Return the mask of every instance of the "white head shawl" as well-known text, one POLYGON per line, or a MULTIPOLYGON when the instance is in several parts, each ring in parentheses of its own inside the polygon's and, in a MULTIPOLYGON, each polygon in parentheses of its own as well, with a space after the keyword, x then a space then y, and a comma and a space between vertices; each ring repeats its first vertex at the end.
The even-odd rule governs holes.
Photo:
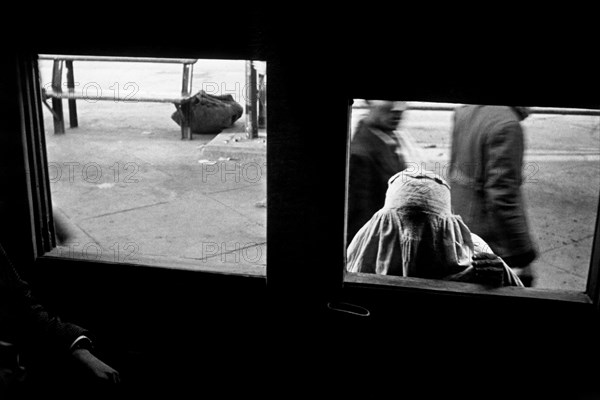
POLYGON ((384 206, 358 232, 348 248, 347 270, 351 272, 360 272, 436 279, 440 279, 462 271, 470 266, 474 250, 471 233, 460 217, 451 213, 450 189, 447 183, 439 176, 431 172, 419 173, 402 172, 390 177, 384 206))

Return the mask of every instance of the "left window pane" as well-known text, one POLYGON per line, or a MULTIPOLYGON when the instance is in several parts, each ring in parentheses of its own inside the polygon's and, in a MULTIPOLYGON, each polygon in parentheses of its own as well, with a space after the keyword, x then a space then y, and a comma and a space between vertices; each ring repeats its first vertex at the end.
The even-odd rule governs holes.
POLYGON ((266 263, 266 142, 267 138, 266 85, 266 63, 257 61, 198 59, 194 60, 40 55, 39 66, 44 105, 44 123, 50 185, 58 239, 64 229, 68 237, 51 252, 56 256, 182 268, 215 270, 264 275, 266 263), (191 133, 187 135, 182 127, 182 118, 187 118, 191 133), (60 132, 60 110, 62 104, 64 133, 60 132))

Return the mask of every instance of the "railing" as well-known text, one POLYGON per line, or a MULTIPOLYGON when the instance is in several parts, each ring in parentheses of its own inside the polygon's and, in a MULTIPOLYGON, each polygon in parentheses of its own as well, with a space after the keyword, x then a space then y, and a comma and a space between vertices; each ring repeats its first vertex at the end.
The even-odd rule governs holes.
MULTIPOLYGON (((529 109, 531 114, 547 114, 570 115, 575 115, 600 116, 600 109, 563 108, 555 107, 530 107, 529 109)), ((455 108, 463 104, 445 103, 431 103, 407 102, 408 106, 408 110, 437 111, 454 111, 455 108)), ((365 104, 357 104, 352 106, 353 109, 367 109, 370 107, 365 104)))
MULTIPOLYGON (((126 62, 183 64, 181 95, 176 97, 155 96, 140 96, 130 99, 122 97, 121 101, 142 102, 166 102, 173 103, 182 114, 181 125, 182 139, 192 139, 190 124, 190 109, 189 100, 192 94, 192 80, 193 66, 198 59, 174 58, 130 57, 86 56, 45 54, 40 54, 39 60, 53 60, 52 84, 51 89, 42 91, 44 103, 49 109, 53 116, 55 134, 65 134, 62 99, 68 100, 70 128, 78 127, 76 99, 86 99, 86 95, 77 95, 73 92, 75 87, 74 78, 74 61, 81 62, 126 62), (67 92, 63 91, 63 63, 67 69, 67 92), (52 108, 45 102, 46 98, 52 100, 52 108)), ((93 100, 114 100, 114 96, 95 96, 93 100)))

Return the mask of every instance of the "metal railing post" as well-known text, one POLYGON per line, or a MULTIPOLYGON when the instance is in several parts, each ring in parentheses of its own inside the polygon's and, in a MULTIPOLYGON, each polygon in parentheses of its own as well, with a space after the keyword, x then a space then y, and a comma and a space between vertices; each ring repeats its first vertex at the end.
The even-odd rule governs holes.
MULTIPOLYGON (((191 123, 190 119, 191 117, 191 104, 187 101, 184 100, 182 103, 180 108, 182 115, 181 127, 182 131, 182 139, 186 139, 192 140, 191 123)), ((182 97, 187 97, 191 95, 192 89, 192 80, 193 64, 185 63, 183 66, 182 91, 181 92, 182 97)))
MULTIPOLYGON (((67 83, 68 91, 70 95, 74 95, 75 89, 74 75, 73 60, 66 60, 67 76, 67 83)), ((68 101, 70 127, 74 128, 78 126, 77 110, 75 98, 69 98, 68 101)))
MULTIPOLYGON (((62 103, 62 99, 53 97, 52 100, 52 107, 54 111, 53 117, 54 125, 54 134, 65 134, 64 117, 62 103)), ((62 86, 62 76, 63 60, 54 60, 53 64, 53 68, 52 87, 53 91, 57 93, 61 93, 62 91, 61 84, 62 86)))
POLYGON ((246 94, 246 134, 248 139, 258 138, 258 126, 257 103, 258 96, 257 95, 257 73, 252 61, 248 60, 246 63, 246 85, 247 89, 246 94))

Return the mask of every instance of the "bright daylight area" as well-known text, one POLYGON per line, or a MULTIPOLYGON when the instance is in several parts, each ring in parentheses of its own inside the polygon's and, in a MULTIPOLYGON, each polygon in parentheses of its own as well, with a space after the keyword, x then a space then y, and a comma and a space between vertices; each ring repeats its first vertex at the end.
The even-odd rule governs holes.
MULTIPOLYGON (((543 109, 533 107, 533 111, 522 123, 525 141, 522 190, 531 237, 538 251, 538 256, 531 265, 537 273, 536 288, 585 291, 589 268, 600 193, 600 116, 596 115, 568 115, 556 113, 543 113, 543 109)), ((448 105, 448 110, 432 110, 431 108, 444 108, 445 104, 409 102, 398 127, 399 131, 409 133, 427 161, 427 168, 447 179, 450 156, 453 109, 458 104, 448 105)), ((352 132, 354 133, 359 120, 368 113, 368 104, 363 100, 355 99, 352 114, 352 132)))
POLYGON ((46 96, 43 111, 49 175, 55 219, 64 223, 72 236, 54 250, 55 254, 68 257, 194 269, 214 269, 263 275, 266 263, 266 67, 265 62, 249 62, 242 60, 194 60, 186 66, 181 62, 166 63, 153 60, 89 60, 84 57, 72 59, 72 80, 69 60, 55 60, 54 55, 41 55, 39 63, 41 84, 46 96), (76 100, 76 127, 70 127, 69 99, 63 97, 64 133, 57 132, 55 124, 57 86, 67 95, 70 80, 76 100), (181 128, 186 115, 192 136, 181 128))

